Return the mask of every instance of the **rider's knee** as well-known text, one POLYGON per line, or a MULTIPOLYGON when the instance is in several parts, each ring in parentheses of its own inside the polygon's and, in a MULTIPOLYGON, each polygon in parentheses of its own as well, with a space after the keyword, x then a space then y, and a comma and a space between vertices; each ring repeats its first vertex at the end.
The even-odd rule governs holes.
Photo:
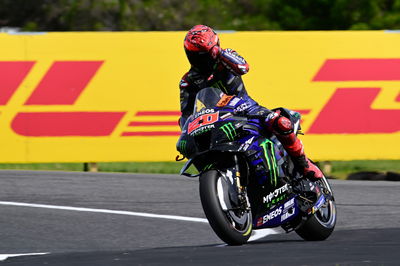
POLYGON ((287 118, 283 116, 279 116, 281 117, 278 117, 273 125, 274 125, 274 130, 278 133, 283 135, 287 135, 293 132, 293 125, 291 121, 287 118))
POLYGON ((268 117, 266 121, 267 128, 272 131, 276 134, 283 135, 287 135, 292 133, 294 128, 292 123, 291 120, 286 117, 281 115, 279 111, 272 113, 268 116, 268 117))

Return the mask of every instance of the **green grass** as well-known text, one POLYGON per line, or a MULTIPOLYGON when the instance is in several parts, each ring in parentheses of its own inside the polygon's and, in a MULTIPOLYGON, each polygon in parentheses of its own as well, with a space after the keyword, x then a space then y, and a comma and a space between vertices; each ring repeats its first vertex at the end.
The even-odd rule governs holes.
MULTIPOLYGON (((98 163, 98 170, 102 172, 118 172, 141 173, 154 173, 175 174, 179 173, 180 169, 184 164, 184 162, 111 162, 107 163, 98 163)), ((332 171, 330 175, 336 178, 344 179, 351 173, 362 171, 395 172, 400 172, 400 160, 376 160, 372 161, 360 160, 354 161, 334 161, 330 162, 332 166, 332 171)), ((75 171, 84 171, 84 163, 39 163, 37 164, 0 164, 0 169, 40 170, 52 170, 75 171)))
POLYGON ((0 169, 15 170, 52 170, 73 171, 81 171, 85 168, 83 168, 83 163, 29 163, 25 164, 19 163, 20 164, 3 163, 5 164, 0 164, 0 169))
MULTIPOLYGON (((119 172, 142 173, 179 173, 180 169, 184 164, 184 162, 109 162, 107 163, 103 162, 101 163, 97 163, 98 167, 98 171, 103 172, 119 172)), ((50 170, 73 171, 84 171, 84 163, 29 163, 27 164, 0 164, 0 169, 6 169, 29 170, 50 170)))
POLYGON ((341 179, 346 179, 349 174, 362 171, 370 171, 385 172, 383 173, 390 172, 400 172, 400 160, 356 160, 352 161, 332 161, 331 163, 332 167, 332 171, 331 176, 341 179))

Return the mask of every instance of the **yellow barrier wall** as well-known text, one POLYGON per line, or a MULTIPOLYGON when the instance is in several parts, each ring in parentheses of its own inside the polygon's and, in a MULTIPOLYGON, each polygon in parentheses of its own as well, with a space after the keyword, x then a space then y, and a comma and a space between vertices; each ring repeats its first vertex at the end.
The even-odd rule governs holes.
MULTIPOLYGON (((179 116, 179 80, 189 67, 182 49, 185 32, 159 32, 131 33, 50 33, 26 35, 0 34, 0 132, 1 162, 73 162, 96 161, 172 161, 176 155, 175 144, 180 132, 176 122, 179 116)), ((400 159, 400 33, 376 32, 252 32, 220 33, 222 48, 234 48, 250 63, 250 72, 243 77, 249 94, 262 105, 271 108, 281 106, 300 111, 303 115, 303 130, 307 134, 301 137, 306 147, 306 152, 315 160, 388 159, 400 159)))

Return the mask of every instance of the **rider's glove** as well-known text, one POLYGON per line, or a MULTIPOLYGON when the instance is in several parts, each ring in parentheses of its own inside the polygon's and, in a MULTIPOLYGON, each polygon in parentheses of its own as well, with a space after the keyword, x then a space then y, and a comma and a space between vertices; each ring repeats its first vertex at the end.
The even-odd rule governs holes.
POLYGON ((235 51, 229 48, 223 50, 221 50, 218 58, 219 58, 223 65, 237 75, 241 75, 246 74, 249 70, 249 66, 243 57, 242 57, 235 51))

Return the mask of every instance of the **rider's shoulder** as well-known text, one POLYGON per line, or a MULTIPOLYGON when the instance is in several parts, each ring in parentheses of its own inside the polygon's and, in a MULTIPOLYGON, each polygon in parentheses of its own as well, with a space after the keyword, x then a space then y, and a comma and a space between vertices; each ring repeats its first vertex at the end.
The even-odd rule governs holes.
POLYGON ((189 73, 191 71, 189 71, 185 73, 182 77, 180 81, 179 87, 180 86, 182 88, 188 87, 190 85, 189 78, 188 79, 189 73))
POLYGON ((195 69, 191 68, 188 72, 185 73, 181 79, 180 83, 180 87, 184 87, 182 88, 188 87, 194 84, 198 84, 204 82, 205 79, 203 75, 202 75, 197 71, 195 69))

